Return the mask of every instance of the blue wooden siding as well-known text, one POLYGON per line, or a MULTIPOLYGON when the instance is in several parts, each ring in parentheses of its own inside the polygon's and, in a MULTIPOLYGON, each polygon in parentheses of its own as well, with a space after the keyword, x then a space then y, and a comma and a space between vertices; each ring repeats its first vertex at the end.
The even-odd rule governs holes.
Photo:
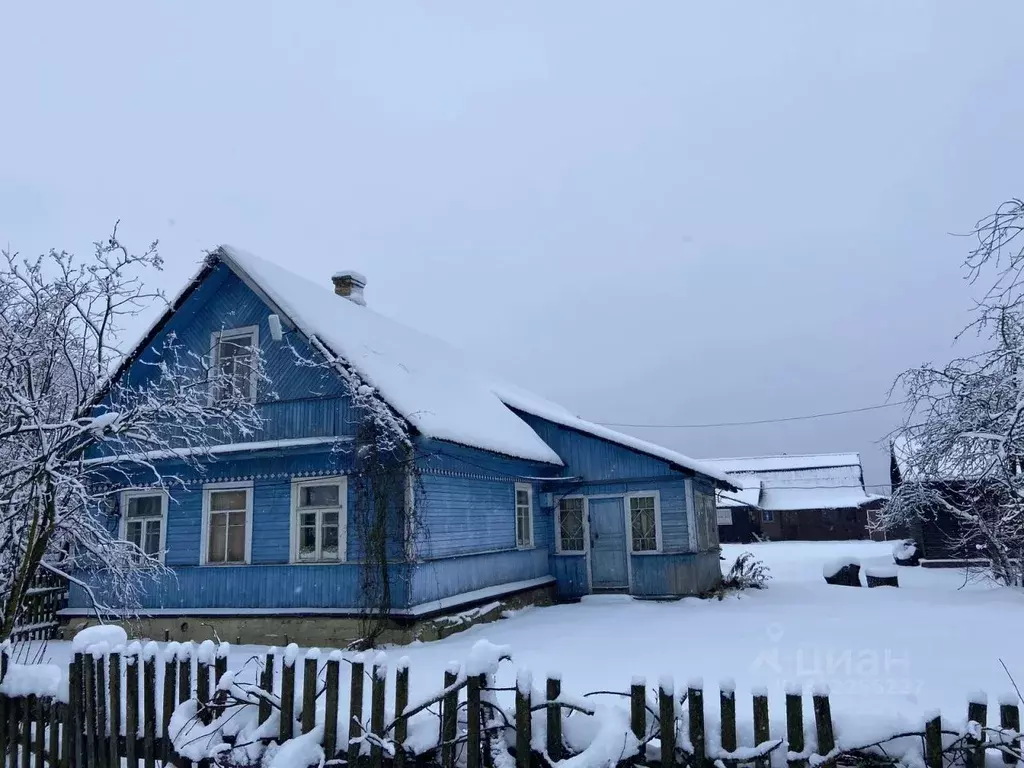
MULTIPOLYGON (((190 609, 358 609, 360 605, 361 567, 357 564, 337 564, 333 565, 177 567, 173 578, 146 585, 142 602, 144 610, 180 610, 183 615, 190 609)), ((391 591, 395 608, 408 605, 408 576, 405 564, 395 564, 391 570, 391 591)), ((82 590, 72 587, 69 599, 69 608, 89 608, 91 604, 82 590)), ((98 597, 104 597, 101 586, 98 597)))
POLYGON ((416 512, 419 526, 416 544, 416 558, 423 560, 516 548, 515 509, 514 489, 517 482, 526 483, 533 488, 534 545, 546 549, 551 545, 551 523, 543 524, 538 506, 539 482, 529 478, 548 476, 558 473, 561 468, 496 455, 439 441, 422 439, 417 442, 419 481, 416 512))
POLYGON ((514 550, 448 558, 419 563, 411 566, 410 599, 411 605, 417 605, 484 588, 546 576, 550 574, 547 549, 535 548, 523 550, 514 550))
POLYGON ((556 452, 566 465, 565 474, 581 477, 584 481, 608 481, 665 476, 684 477, 683 473, 664 461, 627 448, 562 426, 538 417, 516 411, 519 416, 556 452))
POLYGON ((708 552, 664 555, 635 555, 631 557, 632 581, 631 593, 638 596, 649 597, 665 597, 702 594, 718 585, 721 581, 721 575, 719 555, 717 551, 708 552))
MULTIPOLYGON (((271 337, 267 319, 271 309, 224 265, 220 263, 201 285, 194 291, 157 335, 150 347, 141 357, 142 362, 158 360, 161 349, 170 334, 174 334, 177 343, 196 356, 209 357, 211 336, 216 331, 257 325, 260 345, 270 385, 258 391, 257 400, 266 423, 253 435, 237 438, 246 441, 274 440, 288 438, 353 434, 355 424, 350 402, 341 379, 330 369, 298 365, 292 347, 306 359, 318 360, 317 354, 294 333, 288 332, 284 341, 276 343, 271 337)), ((129 382, 138 383, 153 373, 152 367, 136 362, 126 374, 129 382)))
POLYGON ((636 492, 658 491, 660 499, 662 534, 662 551, 668 553, 690 551, 685 479, 681 477, 669 477, 665 478, 611 483, 562 484, 546 486, 551 492, 556 505, 559 498, 566 495, 618 495, 636 492))
POLYGON ((575 555, 560 555, 552 557, 551 563, 552 567, 552 572, 557 581, 556 588, 558 596, 562 599, 576 599, 589 593, 587 566, 587 556, 575 555))

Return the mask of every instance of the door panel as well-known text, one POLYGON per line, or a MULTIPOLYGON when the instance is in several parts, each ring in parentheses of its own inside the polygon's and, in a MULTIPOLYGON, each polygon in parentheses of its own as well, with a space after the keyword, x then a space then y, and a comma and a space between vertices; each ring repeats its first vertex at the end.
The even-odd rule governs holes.
POLYGON ((588 499, 589 520, 591 580, 593 590, 628 589, 628 573, 623 499, 619 498, 588 499))

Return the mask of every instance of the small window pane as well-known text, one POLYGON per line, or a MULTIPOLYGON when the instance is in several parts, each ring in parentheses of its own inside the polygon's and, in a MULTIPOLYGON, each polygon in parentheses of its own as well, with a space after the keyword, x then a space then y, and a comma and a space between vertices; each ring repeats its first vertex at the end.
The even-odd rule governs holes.
POLYGON ((312 485, 302 486, 300 490, 300 506, 305 507, 337 507, 340 503, 340 489, 338 484, 328 484, 324 485, 312 485))
POLYGON ((246 504, 247 491, 243 489, 237 490, 211 491, 211 510, 216 511, 245 510, 246 504))
POLYGON ((529 507, 529 493, 526 489, 521 489, 516 491, 517 505, 529 507))
POLYGON ((209 525, 208 561, 212 563, 219 563, 225 561, 227 529, 227 519, 226 515, 211 515, 209 525))
POLYGON ((130 496, 128 499, 127 516, 130 518, 145 517, 158 517, 162 516, 162 495, 156 494, 145 496, 130 496))
POLYGON ((580 498, 572 498, 570 499, 562 499, 559 504, 560 547, 562 551, 571 552, 584 552, 584 529, 583 520, 584 500, 580 498))
POLYGON ((232 512, 229 516, 228 543, 227 560, 231 562, 244 562, 245 558, 245 512, 232 512))
POLYGON ((145 543, 144 550, 146 554, 155 557, 159 555, 160 551, 161 519, 152 519, 147 521, 145 532, 145 543))
POLYGON ((142 537, 142 529, 143 525, 141 521, 128 521, 126 529, 126 540, 135 545, 141 549, 143 544, 142 537))
POLYGON ((654 496, 630 497, 632 548, 633 552, 655 551, 657 547, 654 496))
POLYGON ((335 525, 325 525, 322 529, 322 556, 326 559, 337 559, 339 550, 339 528, 335 525))

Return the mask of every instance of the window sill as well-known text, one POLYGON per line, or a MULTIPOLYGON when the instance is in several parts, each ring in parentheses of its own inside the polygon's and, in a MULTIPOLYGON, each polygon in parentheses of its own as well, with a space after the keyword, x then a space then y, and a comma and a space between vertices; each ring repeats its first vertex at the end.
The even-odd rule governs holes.
POLYGON ((214 562, 216 563, 206 562, 202 563, 202 567, 211 567, 215 568, 248 566, 252 563, 247 562, 214 562))
POLYGON ((299 560, 290 560, 287 565, 306 566, 322 566, 327 565, 329 566, 350 564, 350 562, 346 560, 307 560, 303 561, 299 560))
POLYGON ((587 554, 586 550, 576 551, 567 551, 563 550, 555 552, 556 556, 570 556, 577 557, 586 556, 587 554))
POLYGON ((519 551, 528 551, 532 550, 537 549, 536 544, 524 545, 518 545, 517 543, 516 550, 519 551))
POLYGON ((657 555, 661 555, 666 554, 660 550, 646 550, 644 551, 631 551, 630 554, 634 556, 641 556, 641 557, 657 555))

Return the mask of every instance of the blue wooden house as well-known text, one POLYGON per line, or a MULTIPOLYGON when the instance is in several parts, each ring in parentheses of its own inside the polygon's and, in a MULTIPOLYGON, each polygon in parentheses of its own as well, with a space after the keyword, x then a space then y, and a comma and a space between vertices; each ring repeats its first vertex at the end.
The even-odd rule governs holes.
MULTIPOLYGON (((199 624, 219 627, 221 637, 257 640, 291 625, 293 637, 309 637, 312 625, 336 636, 346 631, 339 622, 359 614, 362 552, 353 517, 354 491, 349 480, 359 413, 353 386, 380 398, 411 434, 415 457, 406 502, 419 524, 394 535, 390 568, 390 617, 407 622, 511 596, 574 598, 597 592, 619 592, 652 599, 703 593, 721 581, 714 490, 734 486, 724 474, 677 453, 583 420, 565 409, 485 374, 449 346, 372 311, 363 300, 364 279, 356 273, 339 273, 322 286, 237 249, 222 247, 211 255, 117 373, 129 377, 168 335, 230 376, 245 370, 246 355, 259 348, 274 392, 253 384, 251 395, 265 419, 262 431, 240 442, 216 446, 198 473, 177 457, 156 457, 158 469, 182 480, 172 488, 124 486, 110 520, 126 538, 162 558, 174 575, 146 588, 142 612, 152 634, 194 635, 199 624), (302 364, 296 352, 321 365, 302 364)), ((66 615, 85 617, 91 604, 75 589, 66 615)))

